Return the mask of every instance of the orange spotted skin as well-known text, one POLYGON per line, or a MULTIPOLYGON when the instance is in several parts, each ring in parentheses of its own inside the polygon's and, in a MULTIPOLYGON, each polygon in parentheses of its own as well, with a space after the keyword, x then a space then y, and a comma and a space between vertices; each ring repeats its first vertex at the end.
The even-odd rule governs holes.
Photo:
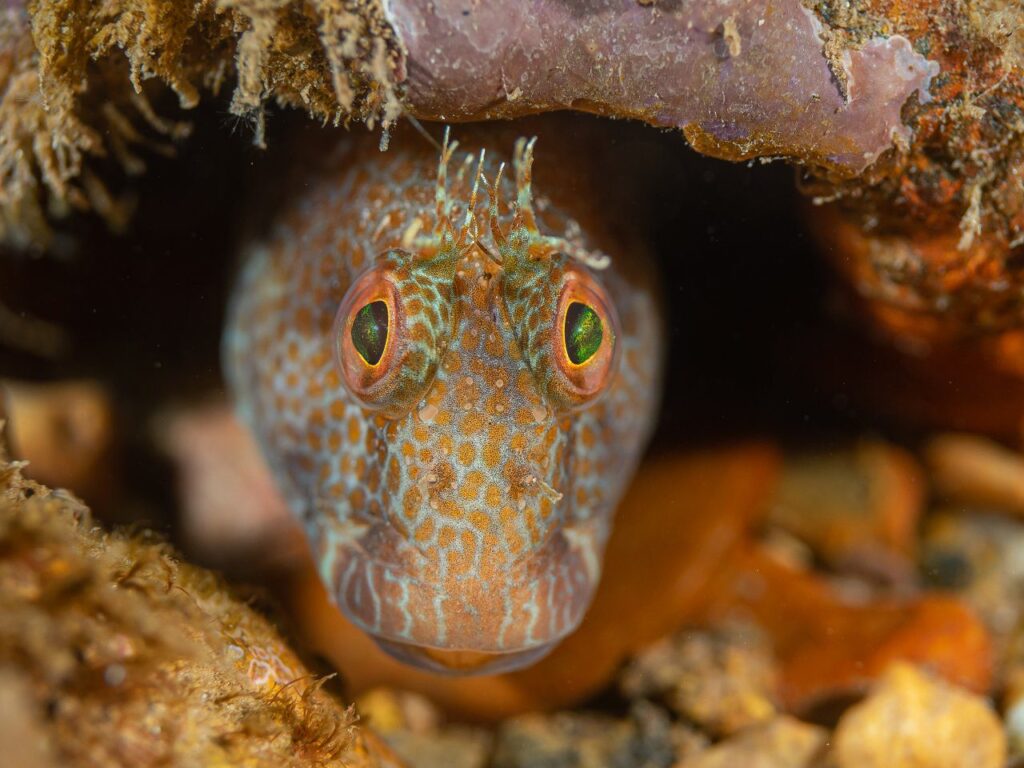
POLYGON ((343 612, 391 653, 416 665, 444 671, 491 672, 521 667, 540 657, 577 626, 593 595, 615 507, 647 441, 658 401, 662 334, 647 255, 638 244, 610 234, 595 200, 557 180, 572 168, 555 137, 537 163, 537 189, 532 185, 532 143, 517 142, 513 158, 507 130, 467 129, 457 132, 469 151, 447 145, 441 154, 420 136, 404 135, 382 154, 367 139, 347 138, 321 161, 262 241, 250 247, 231 305, 224 347, 228 379, 242 416, 252 428, 295 515, 304 523, 323 581, 343 612), (567 304, 593 304, 601 329, 593 356, 578 364, 568 359, 567 304), (386 305, 387 340, 379 363, 353 347, 359 308, 374 300, 386 305))

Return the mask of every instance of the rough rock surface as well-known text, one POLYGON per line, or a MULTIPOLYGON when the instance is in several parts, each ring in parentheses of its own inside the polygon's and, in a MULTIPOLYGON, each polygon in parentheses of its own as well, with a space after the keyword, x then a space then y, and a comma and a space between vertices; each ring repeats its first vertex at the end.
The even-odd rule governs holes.
POLYGON ((366 768, 399 764, 368 730, 356 726, 354 714, 323 688, 326 679, 313 676, 267 620, 236 598, 212 574, 179 562, 164 544, 141 537, 107 535, 92 525, 88 510, 68 493, 51 490, 23 478, 18 463, 1 463, 0 468, 0 712, 0 734, 5 755, 16 766, 166 766, 227 765, 280 767, 318 765, 366 768))
POLYGON ((840 768, 957 768, 970 765, 974 768, 1002 768, 1006 753, 1006 739, 997 716, 982 699, 938 681, 908 665, 899 664, 893 666, 868 698, 848 711, 841 719, 834 735, 836 760, 840 768))
POLYGON ((490 0, 467 5, 459 0, 397 0, 389 4, 388 13, 407 51, 409 77, 407 101, 413 111, 431 119, 468 120, 568 108, 642 119, 656 126, 680 128, 699 151, 736 160, 780 155, 849 176, 861 172, 896 140, 906 145, 911 135, 900 119, 901 106, 916 92, 927 101, 929 83, 939 66, 914 50, 903 36, 874 37, 829 59, 821 43, 826 30, 816 15, 797 0, 728 0, 712 3, 645 3, 599 0, 571 3, 544 0, 513 4, 490 0))

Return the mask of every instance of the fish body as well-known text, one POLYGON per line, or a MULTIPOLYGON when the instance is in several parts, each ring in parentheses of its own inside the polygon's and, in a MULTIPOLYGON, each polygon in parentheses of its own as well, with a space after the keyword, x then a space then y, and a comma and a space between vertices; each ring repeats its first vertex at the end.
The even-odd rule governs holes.
POLYGON ((512 141, 507 130, 461 129, 462 146, 437 149, 416 134, 400 136, 382 153, 367 138, 345 137, 320 159, 268 229, 268 236, 249 245, 231 300, 224 344, 226 375, 240 415, 250 425, 294 515, 303 523, 322 579, 340 609, 391 654, 419 666, 447 672, 493 672, 521 667, 541 657, 579 624, 597 584, 614 510, 647 442, 658 401, 662 335, 650 261, 640 241, 614 233, 630 229, 591 199, 601 176, 573 173, 564 137, 553 139, 538 160, 538 184, 533 184, 533 141, 512 141))

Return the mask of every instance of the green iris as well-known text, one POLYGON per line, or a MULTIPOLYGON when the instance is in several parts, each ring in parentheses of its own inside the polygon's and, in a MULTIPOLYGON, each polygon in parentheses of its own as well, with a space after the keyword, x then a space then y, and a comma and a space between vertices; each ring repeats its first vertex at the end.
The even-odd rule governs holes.
POLYGON ((378 363, 383 355, 388 337, 389 315, 387 304, 383 301, 378 300, 363 306, 356 314, 351 330, 351 336, 353 345, 359 354, 367 364, 372 366, 378 363))
POLYGON ((566 349, 570 361, 576 365, 580 365, 592 358, 600 348, 603 337, 603 326, 600 318, 596 311, 588 305, 578 302, 571 302, 566 312, 564 332, 566 349))

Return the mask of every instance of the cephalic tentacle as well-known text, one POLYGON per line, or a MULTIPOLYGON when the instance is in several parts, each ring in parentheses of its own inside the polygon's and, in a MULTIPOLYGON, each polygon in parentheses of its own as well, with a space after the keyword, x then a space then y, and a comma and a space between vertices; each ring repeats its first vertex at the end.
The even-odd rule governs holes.
MULTIPOLYGON (((471 246, 475 239, 474 212, 476 205, 477 191, 485 156, 484 151, 480 153, 471 197, 466 212, 466 216, 462 226, 457 231, 451 220, 453 202, 449 198, 447 189, 448 167, 459 145, 457 141, 452 141, 450 137, 450 127, 446 126, 437 168, 435 187, 435 224, 433 232, 428 234, 417 234, 411 241, 412 245, 428 256, 430 260, 453 261, 463 254, 466 248, 471 246)), ((473 155, 469 153, 456 172, 457 182, 462 180, 468 167, 472 164, 473 155)))
POLYGON ((523 224, 530 233, 539 233, 533 208, 532 185, 533 150, 538 137, 534 136, 528 140, 524 138, 519 138, 514 145, 513 164, 516 187, 516 204, 517 212, 521 215, 523 224))
POLYGON ((559 252, 596 270, 606 269, 610 263, 609 257, 601 252, 588 249, 581 244, 568 238, 542 234, 537 223, 532 188, 532 170, 536 137, 518 139, 515 145, 513 157, 513 169, 515 177, 516 195, 512 221, 506 232, 502 230, 499 212, 499 193, 504 164, 500 166, 494 182, 488 190, 489 200, 488 220, 491 234, 503 262, 508 261, 511 268, 524 257, 534 260, 549 258, 559 252))
POLYGON ((447 168, 451 158, 459 145, 457 141, 450 141, 450 126, 446 126, 438 166, 435 190, 435 208, 439 233, 443 223, 448 217, 447 178, 447 168))
POLYGON ((499 250, 499 258, 503 253, 507 244, 505 235, 501 228, 498 207, 500 183, 506 165, 503 161, 499 166, 493 183, 488 190, 489 203, 488 210, 488 219, 491 236, 499 250))

